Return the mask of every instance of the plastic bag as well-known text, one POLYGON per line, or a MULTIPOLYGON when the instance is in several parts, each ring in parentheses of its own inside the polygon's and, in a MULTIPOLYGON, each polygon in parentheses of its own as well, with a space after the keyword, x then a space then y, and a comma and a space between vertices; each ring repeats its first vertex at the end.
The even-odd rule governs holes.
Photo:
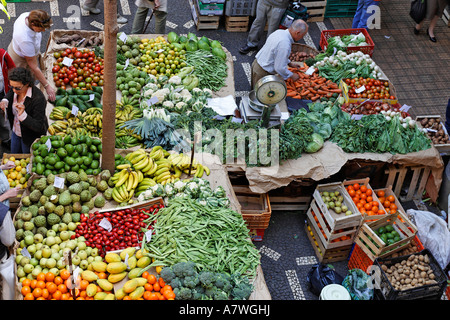
POLYGON ((349 270, 347 275, 343 280, 342 284, 347 290, 350 294, 352 300, 371 300, 373 297, 373 287, 369 286, 370 279, 369 275, 364 272, 363 270, 359 269, 353 269, 349 270))
POLYGON ((426 11, 427 6, 427 0, 413 0, 411 3, 410 14, 411 18, 417 23, 419 23, 426 18, 427 9, 426 11))
POLYGON ((320 263, 321 264, 316 264, 312 266, 311 270, 307 273, 307 281, 310 291, 316 295, 319 296, 322 290, 326 285, 333 284, 341 284, 343 280, 343 277, 337 273, 331 265, 327 265, 320 263))
POLYGON ((418 229, 417 235, 424 247, 429 250, 443 269, 450 263, 450 232, 445 221, 434 213, 427 211, 423 211, 408 209, 407 214, 418 229))

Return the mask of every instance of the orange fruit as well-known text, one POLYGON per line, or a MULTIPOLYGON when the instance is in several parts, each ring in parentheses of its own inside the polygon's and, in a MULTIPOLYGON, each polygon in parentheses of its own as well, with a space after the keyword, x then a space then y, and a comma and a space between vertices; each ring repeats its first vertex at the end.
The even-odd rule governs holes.
POLYGON ((378 190, 377 192, 377 196, 380 197, 384 197, 385 195, 385 191, 383 190, 378 190))
POLYGON ((31 279, 25 278, 22 282, 22 286, 30 286, 31 284, 31 279))
POLYGON ((165 285, 165 283, 162 277, 159 277, 158 282, 160 286, 160 288, 164 287, 165 285))
POLYGON ((366 195, 371 196, 372 194, 372 190, 369 188, 367 188, 366 193, 365 191, 366 195))
POLYGON ((30 292, 31 293, 27 293, 24 297, 24 300, 35 300, 35 299, 34 295, 30 292))
POLYGON ((30 283, 30 286, 33 290, 36 286, 37 280, 36 279, 32 279, 30 283))
POLYGON ((147 291, 153 291, 153 285, 149 283, 147 283, 144 285, 144 289, 147 291))
POLYGON ((41 297, 42 295, 42 289, 38 287, 36 287, 33 291, 32 293, 35 298, 41 297))
POLYGON ((82 290, 86 289, 89 284, 89 281, 83 279, 81 280, 79 286, 80 284, 80 289, 82 290))
POLYGON ((144 271, 141 276, 141 277, 146 278, 148 277, 149 273, 148 271, 144 271))
POLYGON ((145 291, 143 295, 144 300, 150 300, 151 292, 149 291, 145 291))
POLYGON ((104 272, 99 272, 98 275, 99 278, 102 279, 106 279, 108 277, 106 273, 104 272))
POLYGON ((389 195, 386 199, 392 203, 396 202, 395 201, 395 197, 393 195, 389 195))
POLYGON ((23 286, 21 290, 22 295, 25 296, 29 293, 31 292, 31 288, 28 286, 23 286))
POLYGON ((58 276, 56 276, 53 282, 57 285, 59 285, 63 283, 63 281, 62 277, 58 276))
POLYGON ((371 196, 367 196, 366 200, 368 201, 366 202, 372 202, 373 201, 373 197, 371 196))
POLYGON ((397 211, 398 208, 397 207, 395 203, 391 203, 389 207, 391 210, 397 211))
POLYGON ((49 297, 49 293, 48 289, 44 288, 43 290, 42 288, 42 294, 41 296, 46 299, 49 297))
POLYGON ((175 298, 175 293, 171 290, 166 290, 164 293, 164 297, 168 300, 174 300, 175 298))
POLYGON ((389 208, 391 203, 387 200, 385 201, 384 201, 383 205, 385 208, 389 208))
POLYGON ((63 280, 67 280, 70 276, 70 272, 66 269, 62 269, 60 272, 60 276, 63 280))
POLYGON ((58 289, 56 284, 52 282, 48 282, 50 283, 47 283, 46 287, 49 292, 49 293, 53 294, 58 289))
POLYGON ((360 188, 360 189, 362 193, 366 193, 368 189, 365 185, 362 185, 360 188))
POLYGON ((151 285, 156 284, 157 280, 156 276, 152 274, 149 274, 147 277, 147 279, 148 283, 153 284, 151 285))
POLYGON ((67 286, 65 284, 62 284, 58 285, 58 291, 60 291, 62 293, 67 293, 68 289, 67 291, 67 286))
POLYGON ((157 282, 153 284, 153 290, 157 292, 160 291, 161 288, 158 282, 157 282))
POLYGON ((55 277, 55 275, 51 272, 47 272, 45 275, 45 281, 49 282, 53 282, 53 281, 55 277))
POLYGON ((61 300, 62 294, 59 290, 57 290, 52 294, 52 298, 56 300, 61 300))
POLYGON ((122 299, 125 300, 131 300, 131 297, 128 295, 127 295, 122 299))
POLYGON ((358 183, 354 183, 353 186, 354 190, 359 190, 360 189, 360 185, 358 183))
POLYGON ((39 281, 45 281, 45 274, 44 272, 41 272, 37 275, 36 280, 39 281))

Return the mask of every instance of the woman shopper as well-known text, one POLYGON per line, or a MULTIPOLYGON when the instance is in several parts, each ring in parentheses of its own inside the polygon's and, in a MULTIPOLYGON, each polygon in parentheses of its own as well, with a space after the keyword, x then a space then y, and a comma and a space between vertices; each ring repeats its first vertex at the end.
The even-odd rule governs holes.
MULTIPOLYGON (((8 53, 2 48, 0 48, 0 102, 9 90, 8 74, 11 69, 15 68, 15 64, 8 53)), ((10 152, 10 127, 5 115, 5 114, 0 112, 0 136, 2 151, 5 152, 10 152)))
POLYGON ((427 0, 427 9, 426 18, 419 23, 415 25, 414 30, 414 34, 418 35, 425 21, 428 20, 430 21, 429 26, 427 30, 427 34, 431 42, 437 42, 434 32, 434 30, 438 21, 443 14, 445 8, 450 1, 446 0, 427 0))
POLYGON ((54 101, 56 92, 55 88, 50 83, 41 70, 39 61, 40 53, 40 49, 42 38, 42 32, 50 28, 52 24, 52 20, 48 13, 42 10, 33 10, 30 12, 26 12, 21 14, 14 23, 12 40, 8 48, 8 52, 17 67, 22 67, 30 69, 34 76, 44 87, 48 96, 49 100, 54 101))
POLYGON ((47 102, 45 97, 41 90, 34 85, 34 79, 29 69, 18 67, 9 72, 9 80, 11 89, 5 97, 0 103, 0 108, 4 111, 6 110, 7 117, 11 128, 11 153, 30 153, 31 144, 38 138, 46 134, 48 127, 48 122, 46 114, 46 108, 47 102))

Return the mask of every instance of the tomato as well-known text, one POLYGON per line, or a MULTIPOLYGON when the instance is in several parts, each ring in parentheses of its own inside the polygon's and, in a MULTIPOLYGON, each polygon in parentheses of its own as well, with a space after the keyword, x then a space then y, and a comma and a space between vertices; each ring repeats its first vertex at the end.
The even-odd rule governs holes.
POLYGON ((71 52, 74 53, 78 51, 79 50, 75 47, 73 47, 72 49, 71 47, 71 52))
POLYGON ((55 65, 52 69, 52 73, 58 73, 60 70, 61 69, 59 65, 55 65))
POLYGON ((70 81, 68 77, 65 77, 63 80, 64 84, 68 84, 70 81))

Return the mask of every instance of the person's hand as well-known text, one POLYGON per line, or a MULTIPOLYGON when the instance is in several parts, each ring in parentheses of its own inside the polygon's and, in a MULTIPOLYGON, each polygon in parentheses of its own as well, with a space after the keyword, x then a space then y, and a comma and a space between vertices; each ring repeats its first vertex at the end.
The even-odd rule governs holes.
POLYGON ((293 73, 291 77, 290 77, 293 81, 297 81, 298 80, 300 76, 296 73, 293 73))
POLYGON ((16 106, 17 112, 19 116, 22 115, 25 109, 25 108, 24 104, 17 104, 16 106))
POLYGON ((8 170, 16 167, 15 163, 14 162, 14 161, 9 160, 9 161, 1 166, 1 170, 8 170))
POLYGON ((56 91, 50 84, 45 88, 47 93, 47 94, 50 101, 54 101, 56 96, 56 91))
POLYGON ((154 9, 157 10, 159 9, 157 8, 159 8, 161 4, 160 5, 160 0, 155 0, 154 3, 154 9))
POLYGON ((3 195, 8 199, 10 198, 17 197, 21 188, 19 187, 13 187, 15 188, 11 188, 6 191, 5 191, 3 195))
POLYGON ((8 104, 5 100, 1 100, 3 101, 0 101, 0 109, 4 112, 6 112, 6 107, 7 109, 8 104))

